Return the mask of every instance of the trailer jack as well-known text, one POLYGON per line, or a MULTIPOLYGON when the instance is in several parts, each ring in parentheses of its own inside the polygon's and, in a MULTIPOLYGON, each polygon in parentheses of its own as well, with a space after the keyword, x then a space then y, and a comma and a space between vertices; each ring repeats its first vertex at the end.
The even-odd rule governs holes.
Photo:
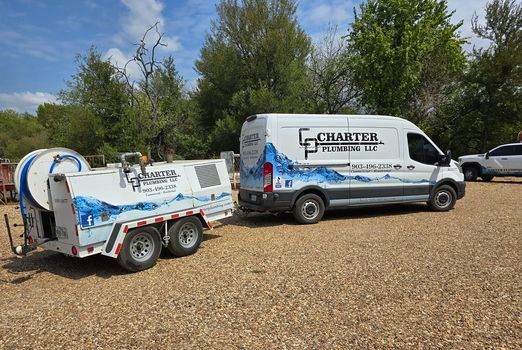
POLYGON ((47 239, 41 240, 36 243, 30 243, 26 233, 26 225, 20 225, 16 224, 13 226, 24 226, 24 233, 20 236, 24 238, 24 244, 22 245, 15 246, 13 240, 10 226, 8 216, 7 214, 4 214, 4 218, 7 230, 10 246, 13 253, 19 256, 24 256, 28 253, 36 249, 36 247, 53 239, 47 239))

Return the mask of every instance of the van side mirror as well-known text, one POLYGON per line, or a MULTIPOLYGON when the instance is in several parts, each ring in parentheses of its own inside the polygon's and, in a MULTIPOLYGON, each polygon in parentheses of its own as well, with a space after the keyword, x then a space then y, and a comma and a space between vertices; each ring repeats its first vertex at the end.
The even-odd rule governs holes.
POLYGON ((451 150, 448 150, 445 155, 439 155, 438 165, 441 166, 449 166, 451 162, 452 158, 452 154, 451 150))

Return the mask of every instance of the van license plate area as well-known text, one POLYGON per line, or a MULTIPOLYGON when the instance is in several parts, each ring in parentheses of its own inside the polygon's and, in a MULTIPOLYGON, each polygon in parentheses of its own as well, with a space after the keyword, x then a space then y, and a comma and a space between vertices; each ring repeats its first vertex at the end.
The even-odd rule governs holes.
POLYGON ((255 201, 253 202, 257 201, 257 195, 253 194, 251 194, 250 197, 251 201, 255 201))

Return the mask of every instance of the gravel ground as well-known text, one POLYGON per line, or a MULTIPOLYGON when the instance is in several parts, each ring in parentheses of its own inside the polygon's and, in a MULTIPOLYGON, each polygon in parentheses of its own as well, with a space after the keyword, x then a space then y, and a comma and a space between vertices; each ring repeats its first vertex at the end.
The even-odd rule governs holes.
MULTIPOLYGON (((328 212, 323 222, 310 226, 297 226, 289 215, 273 216, 256 214, 246 219, 231 219, 207 234, 201 248, 195 255, 179 259, 163 257, 154 268, 137 274, 125 274, 113 259, 100 256, 79 260, 40 250, 25 258, 13 257, 8 248, 5 227, 0 227, 0 348, 97 348, 236 349, 422 348, 522 348, 522 180, 507 178, 501 181, 468 184, 467 196, 449 213, 428 212, 425 205, 402 205, 328 212)), ((0 212, 7 212, 15 223, 20 221, 14 206, 0 206, 0 212)))

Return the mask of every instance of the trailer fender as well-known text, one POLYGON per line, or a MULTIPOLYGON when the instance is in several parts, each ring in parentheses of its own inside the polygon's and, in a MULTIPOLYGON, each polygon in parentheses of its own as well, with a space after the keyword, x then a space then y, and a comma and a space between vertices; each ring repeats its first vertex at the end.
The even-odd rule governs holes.
POLYGON ((139 227, 142 227, 150 225, 165 223, 187 216, 197 216, 205 227, 213 231, 213 225, 202 208, 198 210, 193 210, 169 213, 156 216, 148 217, 130 221, 115 223, 108 238, 103 247, 101 254, 115 258, 117 257, 119 253, 126 235, 129 230, 139 227))

